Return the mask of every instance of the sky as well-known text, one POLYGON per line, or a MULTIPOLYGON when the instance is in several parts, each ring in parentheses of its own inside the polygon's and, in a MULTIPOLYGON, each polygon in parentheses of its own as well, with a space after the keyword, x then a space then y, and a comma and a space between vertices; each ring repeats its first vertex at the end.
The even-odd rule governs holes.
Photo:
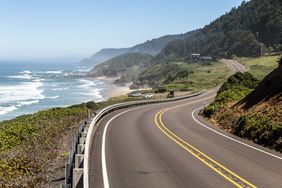
POLYGON ((63 60, 76 61, 83 58, 88 57, 102 48, 112 48, 129 47, 142 42, 163 36, 163 35, 184 33, 204 26, 228 11, 233 7, 240 5, 243 0, 133 0, 0 0, 0 60, 22 60, 26 61, 31 60, 63 60))

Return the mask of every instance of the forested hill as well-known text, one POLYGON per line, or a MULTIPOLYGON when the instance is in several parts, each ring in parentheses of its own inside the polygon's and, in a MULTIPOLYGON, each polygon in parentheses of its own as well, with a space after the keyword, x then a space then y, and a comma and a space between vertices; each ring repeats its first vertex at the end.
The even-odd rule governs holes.
POLYGON ((189 36, 193 33, 193 32, 194 31, 183 34, 173 35, 168 35, 155 39, 149 40, 143 43, 135 45, 135 46, 127 48, 109 48, 103 49, 93 55, 89 58, 87 58, 81 61, 80 64, 85 66, 92 67, 96 65, 104 62, 120 55, 128 53, 140 53, 152 55, 155 55, 161 52, 162 49, 170 42, 176 39, 183 39, 189 36))
POLYGON ((242 3, 238 8, 234 8, 229 12, 214 21, 208 25, 182 40, 175 40, 168 44, 156 58, 155 61, 159 61, 168 57, 177 59, 182 58, 188 58, 193 53, 199 53, 210 56, 221 57, 234 55, 241 56, 258 56, 261 52, 261 44, 263 43, 264 50, 281 50, 282 34, 282 0, 250 0, 252 1, 242 3))
POLYGON ((118 83, 123 83, 135 81, 140 73, 142 71, 150 66, 150 62, 152 58, 152 56, 148 54, 134 53, 128 53, 121 55, 111 59, 105 62, 95 66, 89 73, 90 76, 98 77, 102 76, 113 77, 119 77, 118 83))

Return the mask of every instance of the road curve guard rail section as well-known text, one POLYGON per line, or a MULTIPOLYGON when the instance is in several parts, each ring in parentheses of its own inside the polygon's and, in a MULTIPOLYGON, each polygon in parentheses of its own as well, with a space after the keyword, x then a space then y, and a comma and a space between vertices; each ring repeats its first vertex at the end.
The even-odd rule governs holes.
POLYGON ((93 119, 90 125, 86 125, 83 129, 80 130, 79 137, 75 141, 72 147, 74 152, 71 153, 69 163, 66 164, 66 180, 64 185, 61 185, 61 188, 83 188, 81 187, 88 188, 89 186, 89 169, 90 149, 93 141, 93 137, 97 128, 97 123, 106 115, 112 112, 117 110, 131 107, 136 106, 159 103, 170 102, 189 98, 197 96, 203 93, 204 91, 184 96, 166 99, 156 99, 148 100, 136 101, 121 103, 109 106, 101 110, 97 114, 93 119))
MULTIPOLYGON (((68 161, 65 165, 65 183, 61 185, 61 188, 69 188, 73 187, 74 183, 77 184, 80 182, 73 182, 75 181, 73 180, 77 180, 77 177, 80 173, 80 169, 83 165, 82 160, 83 162, 84 151, 85 145, 85 141, 89 127, 93 119, 93 116, 89 116, 79 127, 78 133, 75 136, 72 143, 68 161)), ((79 183, 83 186, 83 181, 79 183)))

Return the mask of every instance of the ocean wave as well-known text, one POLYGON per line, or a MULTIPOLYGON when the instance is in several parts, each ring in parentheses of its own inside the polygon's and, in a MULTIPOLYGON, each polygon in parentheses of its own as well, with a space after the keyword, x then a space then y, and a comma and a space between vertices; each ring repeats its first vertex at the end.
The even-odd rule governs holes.
POLYGON ((55 99, 60 97, 58 96, 48 96, 50 97, 45 97, 45 99, 55 99))
POLYGON ((74 71, 82 73, 87 73, 91 71, 92 68, 86 69, 79 68, 74 71))
POLYGON ((22 74, 31 74, 32 72, 28 70, 25 70, 18 73, 22 74))
POLYGON ((94 89, 89 90, 89 92, 80 93, 80 95, 83 95, 88 96, 93 100, 97 102, 99 102, 103 100, 104 99, 100 92, 101 89, 96 89, 92 88, 94 89))
POLYGON ((7 76, 7 78, 20 79, 29 79, 29 80, 33 78, 33 76, 29 74, 24 74, 20 75, 12 76, 7 76))
POLYGON ((81 88, 91 88, 98 85, 99 84, 97 80, 93 80, 79 79, 78 81, 82 83, 83 84, 81 84, 76 87, 81 88))
POLYGON ((20 71, 19 74, 20 75, 16 75, 6 76, 7 78, 18 79, 28 79, 29 80, 35 78, 33 77, 37 75, 32 75, 32 72, 28 70, 23 70, 25 71, 20 71))
POLYGON ((33 82, 38 82, 45 81, 45 79, 41 78, 36 78, 31 81, 33 82))
POLYGON ((16 107, 21 107, 21 106, 34 104, 39 102, 39 100, 31 100, 27 101, 23 101, 18 103, 20 104, 16 105, 16 107))
POLYGON ((31 73, 38 74, 61 74, 65 71, 61 70, 48 70, 46 71, 34 71, 31 73))
POLYGON ((62 74, 64 72, 61 70, 57 70, 59 71, 47 71, 44 73, 49 74, 62 74))
POLYGON ((42 89, 43 83, 42 84, 43 79, 40 78, 30 70, 24 70, 19 72, 19 75, 5 76, 8 78, 16 79, 20 80, 16 84, 4 85, 0 85, 0 115, 6 114, 8 113, 16 110, 22 106, 29 105, 31 105, 39 102, 39 100, 46 98, 43 94, 44 90, 42 89))
POLYGON ((18 109, 17 108, 16 106, 10 106, 6 107, 0 106, 0 115, 3 115, 9 113, 7 112, 11 112, 18 109))
MULTIPOLYGON (((68 90, 70 88, 68 87, 65 87, 61 88, 54 88, 51 90, 56 91, 68 90)), ((56 86, 57 86, 57 85, 56 84, 56 86)))
POLYGON ((44 90, 40 88, 44 84, 41 82, 22 82, 16 85, 0 86, 0 105, 2 104, 6 104, 18 102, 18 103, 27 101, 44 99, 46 97, 42 94, 44 90))

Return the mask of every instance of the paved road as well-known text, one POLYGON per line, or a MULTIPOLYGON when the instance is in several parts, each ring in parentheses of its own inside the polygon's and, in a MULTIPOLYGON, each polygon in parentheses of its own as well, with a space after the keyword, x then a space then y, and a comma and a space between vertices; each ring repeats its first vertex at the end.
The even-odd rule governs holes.
MULTIPOLYGON (((198 109, 204 105, 212 101, 216 93, 217 89, 208 91, 197 97, 176 102, 138 107, 116 111, 106 116, 102 119, 94 137, 94 141, 91 147, 90 170, 89 175, 90 187, 133 188, 144 188, 205 187, 264 187, 271 188, 282 187, 282 155, 237 137, 215 127, 210 124, 197 115, 198 109)), ((233 61, 225 60, 232 67, 234 71, 245 71, 245 68, 233 61)))

